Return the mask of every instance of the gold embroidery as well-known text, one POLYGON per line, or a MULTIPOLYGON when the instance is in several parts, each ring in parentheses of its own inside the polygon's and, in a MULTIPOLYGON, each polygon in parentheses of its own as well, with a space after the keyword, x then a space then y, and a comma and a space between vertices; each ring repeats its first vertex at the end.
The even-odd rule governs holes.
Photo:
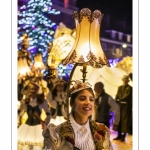
POLYGON ((72 127, 69 121, 65 121, 67 122, 62 123, 59 131, 61 136, 64 137, 68 137, 68 136, 74 139, 74 132, 72 127))
MULTIPOLYGON (((100 124, 99 126, 95 121, 91 121, 90 123, 90 127, 92 132, 93 137, 96 148, 96 150, 101 150, 105 147, 103 147, 103 143, 105 139, 105 134, 106 130, 105 126, 100 124)), ((61 124, 61 126, 59 130, 61 137, 65 139, 65 140, 69 142, 74 146, 75 138, 74 131, 69 121, 65 121, 67 122, 61 124)))
POLYGON ((91 121, 91 123, 90 124, 93 137, 97 150, 101 150, 105 147, 103 147, 103 143, 105 139, 105 135, 106 129, 104 125, 98 125, 95 121, 91 121))

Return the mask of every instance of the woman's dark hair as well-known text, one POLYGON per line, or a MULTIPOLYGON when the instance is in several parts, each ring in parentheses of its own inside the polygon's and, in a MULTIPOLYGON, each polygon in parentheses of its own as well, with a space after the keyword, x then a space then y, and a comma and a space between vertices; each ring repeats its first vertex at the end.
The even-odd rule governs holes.
POLYGON ((94 93, 92 89, 90 88, 86 88, 88 89, 84 89, 75 93, 72 94, 70 100, 70 106, 71 106, 75 103, 75 99, 81 91, 85 90, 89 91, 94 97, 94 93))
MULTIPOLYGON (((60 84, 58 84, 53 88, 52 93, 52 98, 54 99, 57 95, 57 86, 60 84)), ((64 85, 63 84, 63 86, 64 86, 64 85)), ((64 89, 63 90, 64 92, 64 89)))
MULTIPOLYGON (((37 94, 37 102, 38 104, 42 104, 44 101, 44 93, 40 94, 37 94)), ((27 105, 30 101, 30 94, 29 96, 25 98, 25 102, 27 105)))

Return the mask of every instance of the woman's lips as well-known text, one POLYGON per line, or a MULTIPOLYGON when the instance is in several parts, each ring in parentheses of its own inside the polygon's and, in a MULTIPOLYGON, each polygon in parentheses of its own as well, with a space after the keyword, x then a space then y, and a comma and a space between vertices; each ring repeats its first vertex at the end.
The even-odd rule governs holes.
POLYGON ((91 110, 91 107, 83 107, 84 110, 89 111, 91 110))

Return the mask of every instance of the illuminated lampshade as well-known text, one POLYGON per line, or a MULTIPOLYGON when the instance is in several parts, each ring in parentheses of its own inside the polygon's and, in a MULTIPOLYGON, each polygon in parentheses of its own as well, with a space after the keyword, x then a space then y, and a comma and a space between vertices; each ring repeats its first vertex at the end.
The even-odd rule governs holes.
POLYGON ((65 65, 69 63, 76 63, 81 64, 86 63, 92 66, 93 67, 100 68, 104 66, 105 65, 110 66, 108 61, 102 49, 100 41, 100 28, 101 22, 103 15, 99 10, 95 10, 93 13, 87 8, 83 8, 79 13, 79 15, 77 11, 74 11, 73 16, 75 21, 76 29, 76 37, 74 45, 70 53, 69 54, 63 62, 64 66, 65 65))
POLYGON ((41 70, 39 71, 46 69, 46 68, 43 62, 42 58, 42 54, 36 54, 34 58, 34 64, 32 69, 34 70, 32 71, 38 71, 41 70))
POLYGON ((55 60, 53 55, 49 54, 48 57, 48 61, 47 59, 48 65, 51 69, 56 69, 60 63, 61 61, 60 62, 59 58, 56 60, 55 60))
POLYGON ((71 50, 74 44, 75 40, 75 38, 69 34, 64 34, 64 35, 59 37, 56 39, 54 39, 52 48, 49 54, 49 56, 50 54, 52 58, 53 56, 53 58, 58 64, 59 65, 62 61, 63 60, 64 60, 71 50))
POLYGON ((32 74, 31 70, 27 63, 27 59, 25 57, 23 58, 19 58, 18 61, 18 79, 25 78, 27 76, 33 75, 32 74))
POLYGON ((70 29, 71 28, 66 27, 66 25, 61 22, 60 22, 55 31, 54 36, 54 40, 64 35, 64 34, 73 35, 74 34, 74 30, 70 29))

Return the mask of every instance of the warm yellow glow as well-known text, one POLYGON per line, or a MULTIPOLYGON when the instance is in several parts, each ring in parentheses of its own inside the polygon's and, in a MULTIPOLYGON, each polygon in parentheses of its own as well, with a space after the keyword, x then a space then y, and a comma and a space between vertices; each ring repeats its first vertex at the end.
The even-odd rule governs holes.
POLYGON ((122 47, 125 48, 127 47, 127 44, 123 44, 122 47))
POLYGON ((30 68, 27 63, 27 59, 25 57, 23 58, 19 58, 18 63, 18 79, 26 77, 26 75, 32 75, 31 69, 30 68))
POLYGON ((92 12, 88 9, 87 8, 83 8, 78 14, 75 10, 73 16, 74 16, 76 28, 76 36, 74 44, 70 52, 67 56, 63 62, 64 66, 65 65, 69 63, 77 63, 81 64, 89 62, 92 67, 95 67, 100 68, 105 65, 110 66, 106 57, 106 56, 103 51, 102 48, 100 41, 100 30, 101 22, 103 15, 99 10, 94 10, 96 11, 92 12))
POLYGON ((133 70, 132 65, 133 67, 132 61, 133 63, 132 57, 128 56, 129 57, 124 57, 122 61, 118 62, 115 67, 120 69, 123 70, 128 74, 133 72, 133 70))
POLYGON ((75 40, 75 38, 69 34, 67 34, 65 33, 64 35, 59 37, 55 39, 54 39, 52 48, 49 54, 48 59, 48 66, 52 67, 50 68, 54 68, 58 67, 58 66, 62 61, 62 60, 66 58, 67 54, 68 55, 72 48, 74 44, 75 40))
POLYGON ((27 112, 25 112, 22 117, 21 120, 21 124, 25 124, 28 118, 28 116, 27 112))
POLYGON ((46 69, 46 68, 43 62, 42 58, 42 54, 37 54, 34 58, 34 64, 32 69, 35 71, 42 70, 46 69))
POLYGON ((80 45, 80 49, 81 49, 78 54, 79 54, 79 55, 84 57, 85 61, 88 61, 86 57, 87 56, 87 52, 89 48, 89 43, 88 42, 84 42, 84 43, 80 45))
POLYGON ((21 104, 19 100, 17 103, 17 108, 19 109, 21 104))
POLYGON ((46 113, 42 107, 42 109, 40 117, 42 121, 46 121, 45 120, 47 116, 46 113))
MULTIPOLYGON (((28 118, 28 115, 26 111, 21 118, 21 124, 25 124, 28 118)), ((45 121, 45 120, 47 116, 45 111, 43 110, 45 109, 42 109, 41 114, 40 116, 41 120, 45 121)))
POLYGON ((49 55, 48 58, 47 63, 48 61, 48 66, 53 69, 57 68, 57 67, 60 63, 61 61, 57 59, 56 61, 52 55, 49 55))
MULTIPOLYGON (((95 83, 100 81, 104 84, 104 88, 106 92, 107 93, 112 96, 116 95, 118 87, 122 84, 122 79, 123 75, 127 75, 127 74, 123 69, 117 68, 113 67, 115 68, 105 66, 101 68, 94 68, 88 65, 87 66, 87 70, 86 68, 87 72, 86 76, 87 82, 89 82, 91 84, 93 89, 94 89, 94 85, 95 83)), ((73 74, 72 79, 73 80, 83 79, 82 78, 82 73, 80 73, 80 70, 83 69, 83 66, 77 66, 73 74)), ((132 81, 131 81, 129 83, 132 87, 132 81)))

